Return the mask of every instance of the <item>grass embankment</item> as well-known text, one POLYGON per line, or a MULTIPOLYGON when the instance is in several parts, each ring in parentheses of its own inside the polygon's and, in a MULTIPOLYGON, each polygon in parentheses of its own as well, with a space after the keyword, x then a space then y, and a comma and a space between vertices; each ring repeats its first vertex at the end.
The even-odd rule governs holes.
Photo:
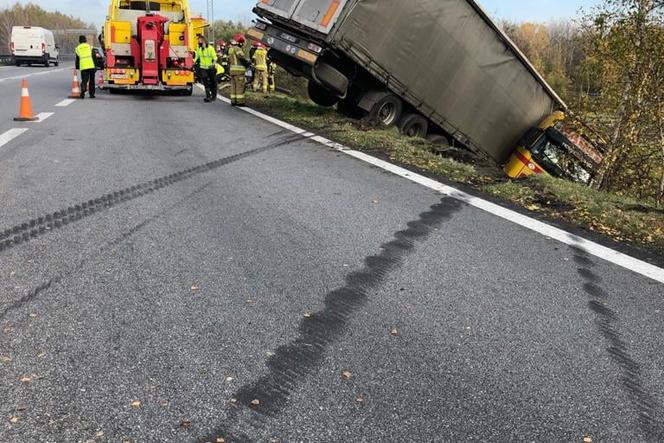
POLYGON ((510 181, 495 166, 459 150, 449 149, 440 152, 437 147, 424 140, 404 137, 395 129, 384 130, 369 127, 366 123, 345 118, 333 110, 319 107, 304 100, 279 95, 268 98, 255 94, 249 97, 249 105, 275 117, 328 137, 333 140, 359 150, 385 155, 395 162, 421 169, 455 182, 462 183, 490 195, 513 202, 531 211, 545 214, 551 218, 571 222, 588 230, 603 234, 617 241, 646 247, 656 253, 664 254, 664 210, 624 197, 596 191, 582 185, 550 177, 538 176, 526 180, 510 181))

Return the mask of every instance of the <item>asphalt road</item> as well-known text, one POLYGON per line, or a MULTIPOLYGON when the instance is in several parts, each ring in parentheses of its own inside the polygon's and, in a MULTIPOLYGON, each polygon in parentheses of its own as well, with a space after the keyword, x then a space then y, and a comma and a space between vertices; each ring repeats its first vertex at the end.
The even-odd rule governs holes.
POLYGON ((145 442, 246 441, 311 442, 538 441, 651 442, 664 440, 664 285, 456 201, 300 137, 222 103, 203 105, 200 91, 190 98, 107 94, 59 108, 53 107, 69 93, 70 70, 66 69, 28 78, 36 112, 55 112, 42 123, 18 124, 11 121, 18 105, 19 80, 1 80, 45 68, 0 69, 0 133, 19 126, 30 129, 0 148, 0 416, 0 442, 71 441, 145 442))

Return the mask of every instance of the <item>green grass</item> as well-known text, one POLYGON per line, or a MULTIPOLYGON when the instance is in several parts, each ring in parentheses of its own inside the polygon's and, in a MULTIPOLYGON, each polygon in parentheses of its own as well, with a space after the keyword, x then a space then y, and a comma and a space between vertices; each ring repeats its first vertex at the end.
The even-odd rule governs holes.
POLYGON ((543 213, 552 218, 574 223, 589 230, 603 234, 617 241, 643 246, 659 253, 664 253, 664 210, 640 203, 632 199, 594 190, 579 184, 544 176, 537 176, 525 180, 513 181, 507 180, 499 169, 481 160, 464 157, 464 161, 458 161, 459 156, 454 152, 441 153, 436 151, 436 147, 424 140, 404 137, 395 129, 384 130, 370 127, 366 123, 345 118, 331 109, 322 108, 304 99, 279 95, 267 98, 254 94, 249 96, 247 104, 266 113, 359 150, 389 157, 393 161, 429 172, 455 182, 462 183, 495 197, 511 201, 531 211, 543 213))

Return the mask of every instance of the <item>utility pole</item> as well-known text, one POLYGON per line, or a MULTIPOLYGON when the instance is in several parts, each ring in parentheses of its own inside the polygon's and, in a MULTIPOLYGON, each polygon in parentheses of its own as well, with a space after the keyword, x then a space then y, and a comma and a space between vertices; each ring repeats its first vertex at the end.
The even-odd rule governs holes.
POLYGON ((207 0, 207 16, 209 25, 209 29, 208 36, 211 43, 215 44, 215 40, 214 19, 214 0, 207 0))

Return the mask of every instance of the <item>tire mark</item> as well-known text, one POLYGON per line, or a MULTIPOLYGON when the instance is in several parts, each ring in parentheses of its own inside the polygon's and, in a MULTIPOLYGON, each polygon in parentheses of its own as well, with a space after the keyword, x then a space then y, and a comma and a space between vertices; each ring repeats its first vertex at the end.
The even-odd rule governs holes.
POLYGON ((291 394, 308 375, 318 367, 328 347, 340 337, 353 315, 367 302, 370 291, 375 290, 392 273, 401 267, 405 258, 415 250, 416 242, 426 240, 436 228, 462 208, 463 204, 452 198, 443 198, 441 202, 430 207, 429 211, 420 214, 419 219, 407 223, 406 229, 396 232, 391 240, 381 245, 378 255, 367 256, 364 260, 364 267, 345 276, 345 285, 326 294, 324 300, 325 308, 301 321, 298 328, 299 336, 289 343, 279 347, 267 361, 268 373, 252 383, 242 386, 233 396, 237 401, 229 411, 225 424, 198 441, 213 441, 220 436, 234 442, 252 441, 246 434, 232 435, 228 423, 235 424, 248 423, 257 430, 263 428, 268 418, 277 416, 286 405, 291 394), (251 415, 248 421, 238 419, 239 412, 251 415), (253 400, 259 400, 260 406, 252 407, 253 400))
POLYGON ((7 250, 28 242, 49 232, 63 227, 71 223, 77 222, 92 215, 109 209, 122 203, 128 202, 148 194, 165 188, 203 173, 211 171, 246 158, 255 155, 289 144, 303 138, 299 135, 286 137, 282 141, 262 146, 251 150, 225 157, 183 170, 146 182, 106 194, 101 196, 27 221, 0 232, 0 252, 7 250))
POLYGON ((27 304, 36 298, 41 294, 83 268, 87 262, 103 253, 107 250, 120 244, 141 230, 146 226, 159 219, 165 214, 206 189, 213 183, 208 182, 185 196, 181 199, 123 233, 119 236, 111 240, 102 246, 90 257, 82 259, 72 268, 53 277, 47 281, 41 284, 23 296, 12 302, 0 313, 0 320, 3 320, 9 312, 19 309, 27 304))
POLYGON ((647 391, 643 383, 640 365, 632 357, 620 330, 620 317, 607 303, 610 295, 601 285, 602 279, 592 269, 595 265, 589 254, 579 247, 572 246, 571 249, 574 254, 574 261, 579 266, 577 270, 578 274, 584 280, 583 289, 589 297, 588 307, 595 315, 597 327, 608 344, 607 350, 611 360, 620 367, 622 384, 638 415, 638 426, 647 438, 651 441, 664 441, 664 428, 661 422, 657 420, 657 412, 659 405, 654 396, 647 391))

